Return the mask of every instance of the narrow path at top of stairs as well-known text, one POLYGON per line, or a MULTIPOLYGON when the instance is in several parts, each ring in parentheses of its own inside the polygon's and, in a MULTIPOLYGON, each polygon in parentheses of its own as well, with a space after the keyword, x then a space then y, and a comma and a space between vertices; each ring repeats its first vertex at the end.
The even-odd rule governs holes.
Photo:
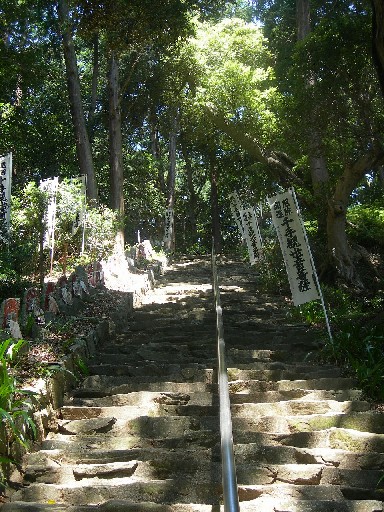
MULTIPOLYGON (((89 364, 90 374, 68 398, 62 409, 58 430, 49 433, 40 450, 25 456, 23 486, 12 494, 10 502, 3 505, 4 512, 97 512, 223 512, 221 478, 216 365, 216 336, 210 260, 197 259, 172 265, 135 313, 126 330, 100 344, 98 354, 89 364)), ((321 344, 305 326, 288 322, 283 298, 262 295, 257 288, 257 277, 248 265, 228 261, 218 266, 230 387, 235 457, 241 512, 383 512, 384 416, 372 410, 352 379, 342 375, 337 367, 316 363, 309 355, 321 351, 321 344)))

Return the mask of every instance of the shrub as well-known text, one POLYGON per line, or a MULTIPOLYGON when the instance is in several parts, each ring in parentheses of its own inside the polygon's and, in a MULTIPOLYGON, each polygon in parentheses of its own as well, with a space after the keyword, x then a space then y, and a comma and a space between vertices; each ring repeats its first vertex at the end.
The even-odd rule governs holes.
POLYGON ((24 340, 15 341, 10 338, 0 343, 0 437, 1 449, 0 460, 2 467, 4 476, 8 476, 9 467, 12 462, 12 445, 14 442, 28 449, 28 438, 27 434, 30 429, 35 435, 36 431, 35 424, 31 416, 31 411, 35 397, 35 393, 20 388, 14 373, 15 364, 17 364, 17 357, 19 352, 25 343, 24 340))
POLYGON ((371 205, 356 205, 349 208, 347 216, 348 222, 348 232, 351 238, 361 245, 368 247, 384 247, 384 208, 376 204, 371 205))

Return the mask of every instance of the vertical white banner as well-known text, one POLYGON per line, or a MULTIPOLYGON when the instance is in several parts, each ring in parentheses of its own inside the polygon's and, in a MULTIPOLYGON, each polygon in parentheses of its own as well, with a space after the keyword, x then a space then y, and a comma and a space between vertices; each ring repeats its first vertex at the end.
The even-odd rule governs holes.
POLYGON ((230 207, 232 215, 235 221, 240 234, 244 240, 244 231, 241 212, 243 208, 239 198, 237 192, 233 192, 235 193, 230 194, 229 198, 230 200, 230 207))
POLYGON ((50 179, 42 180, 40 184, 40 189, 48 194, 48 203, 46 215, 46 221, 47 227, 45 235, 44 245, 52 250, 54 246, 54 238, 56 215, 56 200, 58 188, 59 181, 58 176, 50 179))
POLYGON ((229 196, 231 212, 241 235, 247 246, 249 258, 251 265, 255 263, 261 257, 262 239, 255 209, 254 207, 244 208, 236 191, 229 196))
POLYGON ((172 243, 173 232, 174 224, 174 211, 171 207, 166 210, 165 217, 165 224, 164 241, 164 245, 166 246, 172 243))
POLYGON ((262 241, 258 223, 257 220, 256 213, 254 208, 246 208, 240 211, 241 215, 243 228, 244 236, 247 246, 250 263, 252 265, 256 263, 256 261, 260 259, 262 247, 262 241))
POLYGON ((0 231, 0 237, 1 233, 8 234, 10 230, 11 197, 12 166, 12 153, 5 156, 0 157, 0 220, 2 228, 0 231))
POLYGON ((284 259, 290 285, 293 301, 295 306, 320 298, 319 292, 316 283, 316 272, 312 264, 312 260, 309 249, 303 223, 302 223, 298 209, 291 191, 289 191, 267 198, 271 209, 273 222, 276 229, 284 259))

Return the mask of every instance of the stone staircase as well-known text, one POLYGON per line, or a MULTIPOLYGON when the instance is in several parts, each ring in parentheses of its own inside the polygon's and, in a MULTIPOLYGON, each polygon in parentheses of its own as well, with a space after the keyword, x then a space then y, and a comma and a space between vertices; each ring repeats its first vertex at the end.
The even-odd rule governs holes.
MULTIPOLYGON (((215 320, 209 260, 199 259, 173 265, 135 314, 126 331, 100 344, 98 355, 89 363, 90 374, 62 407, 58 431, 49 433, 40 450, 26 455, 23 485, 2 508, 6 512, 97 512, 218 512, 223 510, 221 480, 216 363, 215 320)), ((287 322, 283 299, 259 294, 254 271, 249 266, 228 262, 219 266, 230 388, 240 512, 383 512, 384 415, 372 411, 351 378, 344 377, 336 366, 315 364, 313 355, 322 347, 305 326, 287 322)))

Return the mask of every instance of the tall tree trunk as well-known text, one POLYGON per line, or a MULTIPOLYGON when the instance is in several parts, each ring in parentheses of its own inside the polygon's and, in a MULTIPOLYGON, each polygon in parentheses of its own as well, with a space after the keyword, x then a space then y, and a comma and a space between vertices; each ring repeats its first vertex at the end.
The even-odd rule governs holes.
MULTIPOLYGON (((309 148, 309 157, 311 177, 317 219, 318 221, 318 230, 320 235, 325 235, 326 231, 327 205, 327 201, 329 182, 329 175, 324 155, 322 149, 322 136, 320 132, 317 128, 316 114, 313 109, 310 113, 308 122, 309 130, 308 136, 309 148)), ((298 41, 304 40, 311 33, 310 16, 310 0, 296 0, 296 11, 297 37, 298 41)), ((310 77, 306 85, 309 91, 314 85, 314 78, 310 77)))
POLYGON ((367 171, 382 161, 384 157, 384 151, 379 149, 375 149, 360 158, 352 164, 346 165, 342 176, 337 181, 333 195, 328 207, 327 225, 328 245, 332 266, 336 267, 339 275, 350 282, 357 278, 355 274, 355 267, 346 234, 346 216, 348 204, 351 194, 362 179, 367 171))
POLYGON ((116 239, 116 251, 124 251, 124 230, 123 226, 124 218, 124 206, 123 173, 122 143, 121 120, 121 113, 119 79, 119 70, 117 57, 112 50, 109 61, 108 80, 109 104, 109 142, 110 164, 111 194, 111 205, 112 209, 118 212, 119 220, 119 227, 116 239))
POLYGON ((88 201, 97 202, 98 197, 97 186, 95 178, 91 148, 86 126, 81 96, 80 81, 78 71, 76 55, 72 36, 68 5, 66 0, 58 0, 58 11, 59 19, 63 40, 63 45, 70 106, 75 135, 76 141, 76 147, 80 170, 81 174, 86 176, 87 180, 87 197, 88 201))
MULTIPOLYGON (((167 179, 167 209, 172 209, 174 212, 175 202, 175 192, 176 170, 176 166, 178 125, 178 113, 176 108, 171 111, 171 128, 169 138, 169 167, 167 179)), ((171 237, 166 240, 165 247, 165 251, 173 253, 175 250, 175 225, 174 223, 171 237)))
POLYGON ((163 168, 161 164, 161 153, 159 140, 158 125, 158 118, 155 109, 151 106, 149 114, 150 135, 151 139, 151 153, 156 165, 157 173, 157 180, 159 189, 162 194, 166 197, 166 187, 163 168))
POLYGON ((93 53, 92 81, 91 92, 91 97, 89 110, 88 115, 88 132, 90 141, 92 141, 94 137, 96 104, 97 102, 97 91, 99 75, 99 38, 98 34, 95 34, 92 41, 93 53))
POLYGON ((371 0, 372 8, 372 53, 374 64, 376 68, 382 93, 384 98, 384 5, 383 0, 371 0))
POLYGON ((218 198, 218 175, 217 164, 213 155, 210 160, 210 168, 211 190, 211 207, 212 229, 212 233, 214 249, 216 254, 221 253, 222 247, 222 243, 220 225, 220 214, 218 198))
POLYGON ((197 201, 196 194, 193 182, 193 171, 190 158, 188 152, 185 142, 181 135, 181 144, 182 152, 186 167, 187 176, 188 192, 189 196, 188 215, 190 227, 190 238, 194 244, 197 242, 197 230, 196 213, 197 201))

